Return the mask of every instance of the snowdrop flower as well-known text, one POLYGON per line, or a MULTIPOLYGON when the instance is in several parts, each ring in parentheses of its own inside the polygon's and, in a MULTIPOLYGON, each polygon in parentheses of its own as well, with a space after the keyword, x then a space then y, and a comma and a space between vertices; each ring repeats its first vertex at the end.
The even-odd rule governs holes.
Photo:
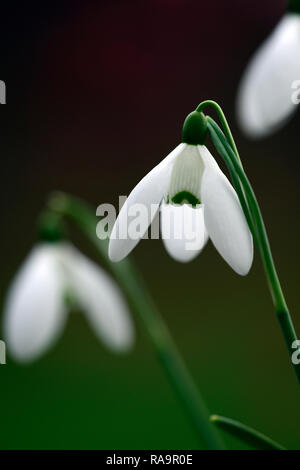
MULTIPOLYGON (((161 229, 165 245, 170 255, 177 260, 185 262, 191 260, 201 252, 208 238, 212 240, 214 246, 231 267, 240 275, 246 275, 251 267, 253 256, 253 248, 252 237, 238 198, 235 191, 211 154, 204 144, 207 126, 205 116, 201 113, 195 111, 188 116, 183 127, 183 142, 179 145, 144 177, 132 191, 119 213, 111 234, 109 246, 109 256, 112 261, 119 261, 129 254, 144 235, 142 232, 139 238, 130 236, 128 219, 133 205, 140 204, 147 208, 150 215, 148 225, 152 222, 156 214, 151 208, 155 205, 160 208, 161 216, 161 229), (193 227, 197 227, 197 236, 194 240, 194 245, 189 248, 189 243, 192 238, 193 227), (180 239, 175 236, 175 232, 183 234, 180 239), (169 223, 170 212, 173 216, 173 223, 169 223), (164 237, 166 231, 170 231, 169 237, 164 237), (127 229, 127 237, 122 235, 127 229), (183 224, 187 224, 182 231, 183 224)), ((145 233, 148 226, 144 226, 145 233)))
POLYGON ((97 336, 110 348, 118 352, 127 350, 133 343, 134 332, 127 305, 116 283, 100 268, 69 243, 60 241, 53 243, 40 243, 31 252, 13 281, 8 293, 4 313, 4 334, 8 349, 16 360, 26 362, 37 358, 53 344, 60 334, 66 322, 68 310, 66 301, 68 297, 85 313, 87 319, 97 336))
POLYGON ((260 138, 270 134, 282 126, 291 115, 296 111, 298 100, 296 95, 300 92, 294 89, 300 77, 300 0, 291 0, 291 10, 281 20, 273 32, 254 55, 246 69, 242 78, 237 97, 237 109, 238 119, 243 130, 249 137, 260 138))

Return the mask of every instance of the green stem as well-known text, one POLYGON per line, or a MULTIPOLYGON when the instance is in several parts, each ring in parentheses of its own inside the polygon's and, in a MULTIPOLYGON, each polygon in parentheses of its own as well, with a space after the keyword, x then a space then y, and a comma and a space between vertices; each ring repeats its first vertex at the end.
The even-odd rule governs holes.
MULTIPOLYGON (((253 232, 256 236, 259 247, 259 252, 261 256, 266 276, 278 319, 289 353, 290 359, 294 351, 291 344, 297 339, 295 331, 282 290, 274 262, 266 230, 259 206, 255 194, 249 181, 242 167, 237 160, 234 152, 220 128, 212 118, 207 117, 209 131, 212 139, 219 153, 223 158, 231 173, 235 172, 241 182, 248 204, 252 218, 255 222, 256 232, 253 232)), ((295 364, 292 362, 293 367, 300 384, 300 364, 295 364)), ((249 228, 253 231, 253 226, 249 228)))
POLYGON ((225 135, 229 143, 234 151, 237 158, 240 164, 242 165, 242 163, 232 134, 226 118, 224 113, 222 109, 218 103, 212 100, 206 100, 202 102, 201 102, 196 109, 196 111, 201 112, 207 107, 212 107, 217 113, 223 127, 225 135))
POLYGON ((128 258, 118 263, 111 263, 108 257, 108 240, 98 240, 96 233, 97 220, 94 212, 85 203, 74 197, 63 193, 55 193, 49 200, 50 209, 67 217, 85 234, 95 247, 123 289, 131 305, 143 321, 153 345, 167 376, 183 405, 192 422, 200 440, 210 449, 223 449, 223 444, 209 418, 209 413, 202 398, 195 385, 171 337, 162 317, 153 302, 142 280, 141 276, 128 258))
MULTIPOLYGON (((227 139, 235 153, 237 159, 242 167, 242 163, 235 142, 225 115, 222 109, 219 104, 212 100, 206 100, 200 103, 196 109, 196 111, 201 112, 207 107, 212 107, 216 112, 219 118, 225 133, 227 139)), ((229 168, 230 175, 241 203, 243 211, 247 220, 249 226, 253 234, 254 242, 258 248, 258 245, 256 237, 256 233, 255 224, 250 213, 247 201, 245 197, 244 192, 239 179, 234 171, 232 172, 229 168)))
POLYGON ((261 450, 286 450, 285 448, 275 441, 261 433, 252 428, 232 419, 222 416, 216 415, 212 415, 210 418, 211 422, 215 423, 218 427, 228 432, 235 437, 237 437, 248 444, 256 449, 261 450))

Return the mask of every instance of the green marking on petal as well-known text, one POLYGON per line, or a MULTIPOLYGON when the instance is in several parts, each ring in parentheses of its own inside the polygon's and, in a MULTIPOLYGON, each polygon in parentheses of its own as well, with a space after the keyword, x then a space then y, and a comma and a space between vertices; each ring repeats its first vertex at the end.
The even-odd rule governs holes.
POLYGON ((177 156, 173 166, 169 185, 168 196, 171 201, 176 204, 182 204, 185 202, 194 205, 200 204, 200 194, 201 180, 204 170, 204 165, 197 146, 191 145, 187 145, 178 156, 177 156))
POLYGON ((194 207, 202 203, 201 202, 196 196, 195 196, 191 193, 187 191, 181 191, 173 196, 172 198, 172 202, 175 204, 182 204, 186 203, 191 205, 194 207))

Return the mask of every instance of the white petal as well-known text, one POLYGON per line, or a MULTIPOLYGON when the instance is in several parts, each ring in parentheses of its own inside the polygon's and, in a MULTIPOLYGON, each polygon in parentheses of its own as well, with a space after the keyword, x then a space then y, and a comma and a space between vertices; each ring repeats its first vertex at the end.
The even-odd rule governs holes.
POLYGON ((237 104, 238 118, 245 133, 254 138, 259 138, 272 132, 283 125, 288 117, 298 108, 292 101, 292 82, 300 78, 300 14, 286 14, 268 39, 263 43, 250 62, 243 76, 239 90, 237 104))
POLYGON ((127 304, 116 282, 103 270, 73 247, 70 247, 69 258, 67 266, 69 274, 69 283, 74 296, 82 310, 86 315, 97 336, 109 347, 116 351, 124 351, 128 349, 132 346, 134 339, 134 330, 127 304))
POLYGON ((114 225, 110 239, 109 248, 109 256, 111 260, 116 262, 121 260, 127 256, 134 248, 145 233, 154 218, 160 203, 167 190, 173 161, 185 146, 185 144, 179 144, 165 159, 148 173, 137 185, 132 191, 122 208, 114 225), (137 205, 141 205, 146 209, 147 216, 144 222, 142 232, 138 238, 132 238, 129 232, 130 222, 131 222, 130 213, 137 205), (151 205, 157 205, 156 210, 153 206, 151 211, 151 205))
POLYGON ((238 274, 243 275, 247 274, 251 266, 253 258, 253 245, 252 236, 236 193, 227 178, 222 172, 214 159, 205 146, 199 146, 199 150, 204 161, 205 169, 201 186, 201 197, 204 207, 204 215, 205 225, 209 235, 214 245, 221 255, 227 262, 238 274))
POLYGON ((166 204, 164 201, 161 206, 161 229, 163 242, 168 253, 172 257, 177 261, 184 262, 188 262, 195 258, 201 251, 207 242, 208 238, 207 232, 205 228, 204 221, 203 207, 194 208, 186 204, 180 205, 166 204))
POLYGON ((4 333, 9 351, 19 361, 30 361, 41 355, 57 338, 65 322, 66 314, 63 299, 62 280, 57 259, 60 248, 57 244, 41 244, 32 250, 13 282, 9 290, 4 311, 4 333))

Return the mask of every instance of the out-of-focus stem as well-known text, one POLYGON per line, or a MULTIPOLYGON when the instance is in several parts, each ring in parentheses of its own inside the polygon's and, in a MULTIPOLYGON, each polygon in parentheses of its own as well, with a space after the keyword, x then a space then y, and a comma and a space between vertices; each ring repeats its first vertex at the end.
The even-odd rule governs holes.
POLYGON ((108 240, 98 240, 96 233, 97 220, 94 212, 87 204, 80 200, 64 193, 55 193, 50 197, 48 205, 50 209, 66 217, 76 225, 83 232, 96 248, 101 258, 107 265, 116 278, 127 297, 131 305, 142 320, 170 383, 176 392, 184 407, 197 433, 199 440, 209 449, 224 449, 223 445, 218 433, 210 421, 210 415, 203 400, 178 351, 163 319, 153 302, 143 282, 141 275, 134 266, 131 260, 127 258, 119 263, 112 263, 108 257, 108 240))
POLYGON ((265 435, 250 427, 242 423, 226 417, 217 415, 212 415, 210 419, 214 423, 220 428, 224 430, 234 436, 240 439, 256 449, 261 450, 286 450, 283 446, 265 435))

